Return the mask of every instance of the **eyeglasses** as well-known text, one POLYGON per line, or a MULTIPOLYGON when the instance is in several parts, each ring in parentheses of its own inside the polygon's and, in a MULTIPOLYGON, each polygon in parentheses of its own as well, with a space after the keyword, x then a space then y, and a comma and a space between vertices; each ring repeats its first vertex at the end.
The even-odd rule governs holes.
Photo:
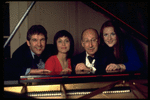
POLYGON ((95 39, 87 40, 89 39, 82 41, 86 44, 89 44, 90 42, 95 43, 99 40, 95 39))

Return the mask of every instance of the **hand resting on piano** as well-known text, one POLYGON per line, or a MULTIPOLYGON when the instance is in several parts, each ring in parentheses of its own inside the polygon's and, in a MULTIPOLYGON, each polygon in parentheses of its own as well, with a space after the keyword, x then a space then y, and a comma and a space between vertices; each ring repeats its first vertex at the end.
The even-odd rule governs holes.
POLYGON ((111 73, 118 72, 122 72, 126 70, 126 68, 124 64, 116 64, 112 63, 108 65, 107 64, 105 71, 106 69, 106 73, 111 73))
POLYGON ((52 72, 50 70, 44 69, 31 69, 29 73, 30 75, 33 74, 50 74, 52 72))

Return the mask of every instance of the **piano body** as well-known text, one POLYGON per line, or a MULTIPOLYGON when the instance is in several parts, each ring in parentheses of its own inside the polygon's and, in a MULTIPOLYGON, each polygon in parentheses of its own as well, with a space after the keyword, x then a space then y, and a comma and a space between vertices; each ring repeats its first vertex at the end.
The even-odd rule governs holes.
POLYGON ((122 98, 127 99, 131 98, 133 99, 137 98, 140 99, 144 99, 148 98, 148 89, 147 84, 148 86, 148 80, 145 78, 141 77, 141 73, 113 73, 113 74, 93 75, 42 75, 34 75, 20 76, 20 80, 12 80, 4 81, 4 97, 7 98, 13 97, 36 98, 65 99, 92 99, 105 98, 118 99, 122 98), (11 94, 11 93, 15 93, 16 94, 11 94))

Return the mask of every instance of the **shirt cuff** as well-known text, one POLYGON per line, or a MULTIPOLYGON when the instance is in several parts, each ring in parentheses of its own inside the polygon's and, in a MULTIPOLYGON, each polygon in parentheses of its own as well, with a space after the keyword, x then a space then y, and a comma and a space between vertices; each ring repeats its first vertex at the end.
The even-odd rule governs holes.
POLYGON ((27 68, 25 74, 26 75, 28 75, 31 69, 32 68, 27 68))
POLYGON ((96 70, 96 68, 95 67, 91 67, 92 69, 91 73, 93 73, 94 74, 96 70))

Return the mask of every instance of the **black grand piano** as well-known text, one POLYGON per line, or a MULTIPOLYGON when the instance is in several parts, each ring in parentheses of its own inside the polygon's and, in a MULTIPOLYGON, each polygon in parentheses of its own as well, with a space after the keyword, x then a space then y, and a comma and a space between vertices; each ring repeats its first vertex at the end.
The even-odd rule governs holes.
POLYGON ((138 72, 124 72, 122 73, 118 73, 88 74, 75 74, 55 75, 32 75, 20 76, 20 80, 5 80, 4 83, 4 94, 5 98, 15 97, 20 98, 50 98, 52 99, 57 98, 62 98, 73 99, 77 98, 79 99, 100 98, 127 98, 125 99, 138 98, 142 99, 148 98, 148 82, 147 78, 144 73, 138 72), (114 93, 115 95, 118 94, 114 97, 114 93))

